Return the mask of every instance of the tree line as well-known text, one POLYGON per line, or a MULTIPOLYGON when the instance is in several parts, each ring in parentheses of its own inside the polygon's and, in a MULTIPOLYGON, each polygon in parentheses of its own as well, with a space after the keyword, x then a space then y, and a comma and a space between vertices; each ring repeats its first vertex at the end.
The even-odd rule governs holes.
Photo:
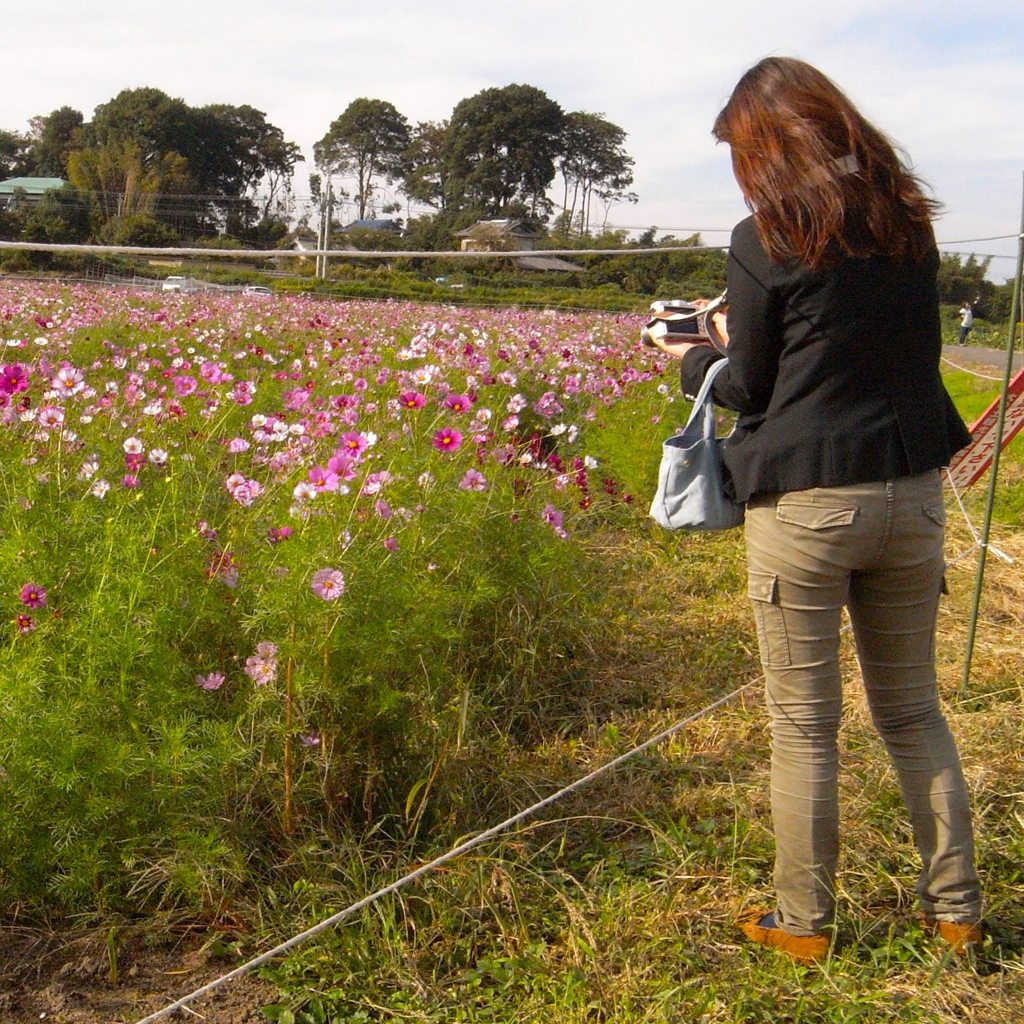
MULTIPOLYGON (((41 241, 155 245, 223 237, 259 247, 275 247, 293 226, 293 185, 296 165, 304 160, 298 146, 254 107, 217 104, 194 107, 155 88, 127 89, 95 109, 91 120, 68 105, 30 120, 28 133, 0 129, 0 179, 27 176, 62 178, 68 185, 37 202, 15 201, 0 211, 0 237, 41 241)), ((386 100, 359 97, 343 110, 312 149, 317 172, 309 176, 314 200, 330 180, 335 198, 350 202, 359 220, 400 212, 396 194, 425 211, 410 219, 424 249, 450 249, 452 232, 481 218, 515 217, 540 228, 552 222, 565 235, 588 235, 598 208, 637 200, 631 190, 633 161, 624 148, 626 132, 599 114, 566 111, 534 86, 514 84, 485 90, 456 104, 449 119, 413 124, 386 100), (552 185, 560 175, 559 200, 551 198, 552 185)))

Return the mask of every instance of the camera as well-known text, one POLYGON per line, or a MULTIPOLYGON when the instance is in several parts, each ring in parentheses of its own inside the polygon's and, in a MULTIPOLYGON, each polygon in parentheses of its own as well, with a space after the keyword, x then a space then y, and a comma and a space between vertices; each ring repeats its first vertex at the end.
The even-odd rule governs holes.
POLYGON ((683 300, 659 300, 652 302, 650 308, 653 315, 641 329, 641 341, 645 346, 656 347, 654 339, 665 339, 669 341, 688 341, 710 344, 720 352, 726 354, 726 344, 714 326, 713 317, 716 312, 724 312, 728 309, 727 292, 723 293, 702 307, 683 300))

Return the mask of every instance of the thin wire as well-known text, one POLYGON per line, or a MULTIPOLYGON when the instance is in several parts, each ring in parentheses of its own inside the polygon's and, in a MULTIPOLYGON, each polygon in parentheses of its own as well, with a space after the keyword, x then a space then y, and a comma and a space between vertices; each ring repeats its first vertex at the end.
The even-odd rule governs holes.
POLYGON ((478 846, 528 817, 620 766, 628 760, 669 738, 688 725, 738 697, 762 680, 763 676, 752 680, 723 697, 572 783, 473 838, 458 845, 442 855, 268 951, 156 1012, 140 1020, 136 1024, 151 1024, 232 980, 277 957, 384 897, 400 889, 445 863, 478 846))

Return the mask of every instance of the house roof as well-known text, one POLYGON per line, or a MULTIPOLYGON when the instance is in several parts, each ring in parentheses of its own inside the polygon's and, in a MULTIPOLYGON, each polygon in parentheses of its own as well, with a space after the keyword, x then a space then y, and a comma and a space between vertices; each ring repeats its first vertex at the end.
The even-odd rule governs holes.
POLYGON ((50 177, 16 177, 0 182, 0 194, 11 194, 16 189, 20 189, 29 195, 41 195, 48 190, 59 189, 67 183, 63 179, 50 177))
POLYGON ((520 269, 538 271, 580 271, 584 268, 558 257, 531 254, 527 256, 518 257, 514 262, 520 269))
POLYGON ((480 220, 470 227, 455 233, 455 237, 466 238, 471 238, 481 234, 502 235, 525 238, 539 238, 539 233, 524 226, 521 221, 512 219, 494 219, 492 220, 480 220))
POLYGON ((357 220, 340 229, 342 232, 357 229, 398 232, 400 228, 397 222, 392 219, 368 219, 357 220))

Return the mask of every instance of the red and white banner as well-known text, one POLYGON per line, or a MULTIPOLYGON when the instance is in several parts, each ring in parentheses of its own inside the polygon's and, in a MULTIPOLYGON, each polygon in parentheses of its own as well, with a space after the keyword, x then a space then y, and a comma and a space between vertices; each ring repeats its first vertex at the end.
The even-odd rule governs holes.
MULTIPOLYGON (((955 455, 949 468, 949 475, 954 487, 964 490, 978 480, 991 465, 996 441, 996 431, 1000 398, 997 397, 989 407, 971 427, 972 443, 955 455)), ((1024 426, 1024 368, 1012 380, 1009 385, 1003 435, 1001 441, 1001 451, 1024 426)))

